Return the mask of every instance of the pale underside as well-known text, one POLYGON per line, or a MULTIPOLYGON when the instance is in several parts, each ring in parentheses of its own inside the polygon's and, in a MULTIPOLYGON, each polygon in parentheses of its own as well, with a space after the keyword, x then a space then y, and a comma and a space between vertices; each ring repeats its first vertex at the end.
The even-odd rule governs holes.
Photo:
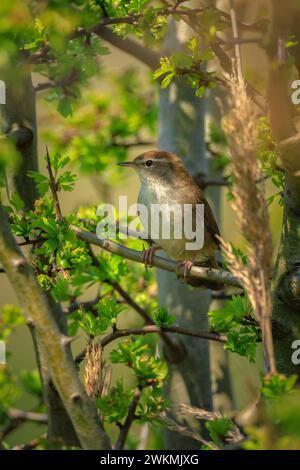
MULTIPOLYGON (((147 184, 142 183, 138 199, 138 204, 143 204, 147 209, 148 214, 140 213, 140 219, 144 229, 149 233, 151 239, 167 253, 170 258, 180 261, 189 260, 193 261, 195 264, 215 266, 215 262, 216 243, 211 234, 206 229, 204 224, 204 243, 202 249, 187 249, 187 244, 196 240, 186 238, 184 232, 180 230, 181 235, 179 240, 174 224, 183 225, 183 220, 178 224, 178 220, 177 216, 170 217, 170 235, 167 239, 162 236, 162 222, 167 220, 168 214, 168 208, 174 208, 174 204, 181 208, 181 219, 183 219, 183 204, 188 204, 192 202, 185 196, 184 201, 180 198, 179 192, 173 186, 164 184, 164 186, 147 184), (152 228, 151 223, 151 208, 153 204, 165 205, 165 210, 163 209, 160 214, 159 221, 160 230, 158 231, 157 236, 151 236, 151 232, 152 228)), ((192 227, 195 231, 196 211, 193 204, 192 217, 193 223, 192 227)))

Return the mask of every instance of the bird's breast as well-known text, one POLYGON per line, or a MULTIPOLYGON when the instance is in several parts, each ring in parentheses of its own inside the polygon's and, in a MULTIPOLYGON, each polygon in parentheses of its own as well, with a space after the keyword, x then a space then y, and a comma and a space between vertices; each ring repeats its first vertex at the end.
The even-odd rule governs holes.
POLYGON ((179 200, 174 189, 167 186, 155 185, 142 185, 139 195, 138 202, 142 207, 139 208, 140 219, 143 226, 144 230, 148 232, 149 237, 165 250, 170 256, 176 259, 179 253, 184 250, 185 240, 180 232, 178 237, 176 229, 182 228, 183 212, 183 202, 179 200))
POLYGON ((216 247, 205 227, 204 230, 204 247, 195 251, 185 249, 187 241, 184 235, 184 205, 187 199, 185 194, 184 201, 180 196, 180 191, 170 185, 150 184, 142 184, 138 198, 140 219, 144 229, 150 238, 160 246, 172 258, 176 260, 182 260, 191 259, 201 262, 209 258, 213 257, 216 247), (174 212, 174 206, 178 207, 178 212, 176 215, 176 207, 174 212))

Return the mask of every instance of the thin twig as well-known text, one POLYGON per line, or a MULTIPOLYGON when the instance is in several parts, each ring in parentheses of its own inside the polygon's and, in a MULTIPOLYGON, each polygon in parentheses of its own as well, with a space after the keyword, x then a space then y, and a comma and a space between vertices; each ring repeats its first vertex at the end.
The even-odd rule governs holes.
POLYGON ((141 385, 138 385, 135 390, 133 399, 131 404, 128 410, 128 413, 124 424, 120 426, 120 433, 117 442, 115 446, 115 450, 122 450, 124 447, 126 438, 128 434, 132 424, 135 418, 135 414, 137 406, 141 397, 142 392, 142 388, 141 385))
MULTIPOLYGON (((228 340, 226 336, 211 332, 199 331, 185 328, 178 326, 160 327, 156 325, 146 325, 146 326, 134 328, 124 329, 114 331, 108 334, 101 339, 100 344, 103 348, 109 344, 117 339, 124 337, 141 335, 157 333, 170 333, 179 334, 192 337, 215 341, 216 342, 224 343, 228 340)), ((76 356, 75 362, 79 363, 85 358, 86 354, 86 348, 76 356)))
POLYGON ((48 150, 48 148, 46 145, 47 171, 48 169, 50 187, 54 204, 54 209, 56 217, 57 220, 61 220, 63 219, 59 201, 57 193, 57 187, 55 179, 53 175, 50 158, 48 150))
POLYGON ((37 438, 33 439, 27 443, 25 444, 18 445, 14 447, 13 446, 13 450, 18 450, 16 451, 23 450, 31 450, 35 449, 40 445, 41 441, 41 439, 46 438, 46 434, 42 436, 41 437, 41 438, 37 438))
POLYGON ((227 46, 234 46, 237 44, 261 44, 263 39, 262 37, 247 37, 243 38, 235 38, 231 40, 228 40, 218 39, 221 44, 227 46))
POLYGON ((90 309, 96 305, 101 299, 102 297, 99 295, 98 294, 95 298, 89 301, 84 301, 80 302, 76 300, 75 300, 67 307, 63 308, 63 313, 67 314, 67 315, 81 308, 84 309, 90 309))
MULTIPOLYGON (((110 280, 105 280, 106 283, 110 285, 114 290, 118 292, 120 296, 124 299, 126 303, 134 309, 144 320, 146 324, 151 325, 156 325, 152 319, 144 309, 133 300, 130 296, 122 287, 118 282, 114 282, 110 280)), ((180 343, 176 343, 169 337, 164 333, 160 333, 161 338, 163 341, 166 348, 166 357, 170 363, 176 363, 182 360, 186 353, 184 346, 180 343)), ((92 258, 93 264, 97 266, 99 264, 97 258, 94 253, 90 245, 88 245, 91 258, 92 258)))
POLYGON ((1 440, 5 439, 10 433, 14 431, 18 428, 23 424, 28 421, 34 422, 42 424, 47 424, 48 420, 47 414, 33 412, 31 411, 25 411, 17 409, 11 408, 7 413, 10 421, 6 428, 0 433, 1 440))
POLYGON ((47 414, 34 412, 32 411, 26 411, 18 409, 12 408, 8 410, 8 417, 12 420, 30 421, 46 424, 48 422, 48 418, 47 414))

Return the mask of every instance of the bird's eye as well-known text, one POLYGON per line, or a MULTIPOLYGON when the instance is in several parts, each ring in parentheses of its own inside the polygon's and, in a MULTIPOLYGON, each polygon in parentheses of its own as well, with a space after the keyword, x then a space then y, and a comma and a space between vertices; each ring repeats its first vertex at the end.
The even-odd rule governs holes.
POLYGON ((153 162, 152 160, 147 160, 145 163, 146 166, 148 167, 152 166, 153 162))

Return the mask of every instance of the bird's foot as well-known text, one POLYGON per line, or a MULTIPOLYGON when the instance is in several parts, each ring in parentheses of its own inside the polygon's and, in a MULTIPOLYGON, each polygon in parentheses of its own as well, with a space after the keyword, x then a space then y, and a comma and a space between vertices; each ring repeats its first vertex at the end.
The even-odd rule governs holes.
POLYGON ((192 268, 194 264, 193 261, 189 260, 186 260, 179 263, 179 267, 183 266, 184 268, 183 276, 183 280, 186 282, 192 268))
POLYGON ((153 262, 153 258, 155 254, 155 252, 161 249, 159 246, 151 246, 151 247, 143 251, 143 256, 142 260, 145 266, 146 270, 147 270, 148 267, 152 267, 153 262))

